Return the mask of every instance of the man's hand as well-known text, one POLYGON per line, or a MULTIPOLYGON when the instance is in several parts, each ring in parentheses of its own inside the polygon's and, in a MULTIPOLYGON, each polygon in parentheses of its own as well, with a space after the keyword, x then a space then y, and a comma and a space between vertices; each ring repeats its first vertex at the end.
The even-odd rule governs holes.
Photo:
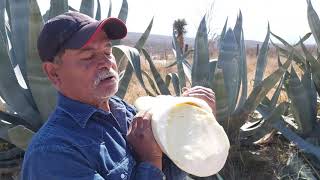
POLYGON ((204 87, 200 86, 194 86, 196 87, 188 88, 183 88, 182 90, 184 91, 182 95, 182 96, 186 96, 199 98, 205 101, 209 105, 212 110, 213 113, 216 117, 216 108, 215 97, 215 93, 209 88, 204 87))
POLYGON ((143 161, 148 162, 154 165, 160 169, 162 169, 162 152, 153 135, 151 124, 151 114, 150 114, 146 112, 139 112, 134 118, 127 135, 127 139, 133 148, 134 151, 139 161, 143 161))

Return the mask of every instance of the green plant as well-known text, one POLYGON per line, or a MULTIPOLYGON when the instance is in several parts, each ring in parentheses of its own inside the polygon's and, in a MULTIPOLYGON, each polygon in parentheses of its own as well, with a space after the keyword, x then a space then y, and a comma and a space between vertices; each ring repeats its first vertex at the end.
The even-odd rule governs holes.
MULTIPOLYGON (((223 126, 227 132, 231 143, 236 147, 239 143, 239 138, 240 128, 245 122, 249 114, 253 112, 265 98, 270 89, 272 89, 284 74, 291 63, 289 59, 272 74, 266 78, 262 79, 266 64, 270 32, 269 27, 267 35, 258 57, 257 73, 255 78, 257 82, 251 94, 247 97, 247 73, 246 60, 244 39, 242 27, 242 16, 240 11, 235 27, 227 30, 227 22, 221 34, 219 55, 218 60, 209 60, 208 37, 205 16, 202 20, 199 26, 195 40, 194 49, 187 52, 182 52, 176 37, 173 32, 173 49, 177 60, 169 66, 177 65, 177 73, 171 73, 166 76, 166 83, 161 77, 155 68, 149 54, 143 49, 143 53, 149 63, 154 79, 161 94, 173 94, 167 89, 171 80, 176 95, 179 96, 183 87, 187 87, 188 83, 192 86, 200 85, 213 89, 216 95, 217 111, 217 119, 223 126), (194 53, 192 65, 188 64, 187 57, 192 52, 194 53), (240 87, 242 93, 240 94, 240 87)), ((277 101, 276 95, 273 101, 277 101)))

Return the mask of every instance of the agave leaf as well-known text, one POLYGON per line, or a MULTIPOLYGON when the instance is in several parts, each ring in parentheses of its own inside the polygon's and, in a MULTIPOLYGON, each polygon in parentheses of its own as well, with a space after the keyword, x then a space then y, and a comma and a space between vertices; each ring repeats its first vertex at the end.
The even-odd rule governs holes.
POLYGON ((126 67, 125 71, 122 77, 119 82, 119 88, 116 94, 118 97, 123 98, 124 98, 124 97, 126 93, 130 82, 133 74, 133 68, 129 62, 126 67))
POLYGON ((221 42, 220 51, 218 59, 218 66, 222 68, 223 72, 225 88, 226 88, 228 95, 228 104, 230 112, 231 112, 235 109, 237 101, 239 91, 238 87, 239 87, 240 80, 239 71, 239 66, 240 60, 238 46, 233 32, 230 28, 226 34, 224 38, 221 42))
POLYGON ((297 41, 297 43, 293 45, 294 47, 300 45, 300 43, 302 43, 308 39, 309 39, 309 37, 313 34, 310 32, 306 34, 303 36, 304 37, 300 39, 298 43, 297 41))
POLYGON ((236 40, 238 45, 240 45, 240 41, 242 32, 242 14, 240 9, 239 13, 239 17, 238 15, 237 20, 235 26, 233 30, 235 37, 236 40))
POLYGON ((82 0, 80 8, 80 12, 89 16, 93 18, 94 18, 94 0, 82 0))
POLYGON ((69 10, 77 12, 80 12, 74 8, 73 7, 69 5, 69 7, 68 5, 69 10))
POLYGON ((204 16, 201 21, 197 31, 197 34, 195 39, 194 56, 191 75, 192 77, 192 86, 200 86, 209 87, 208 81, 209 71, 209 59, 208 40, 207 27, 206 23, 205 16, 204 16))
POLYGON ((312 78, 316 87, 317 91, 318 89, 318 94, 320 94, 320 62, 311 55, 311 54, 304 45, 305 44, 301 43, 301 46, 306 57, 307 63, 308 61, 311 65, 312 78))
POLYGON ((190 83, 192 80, 192 68, 188 61, 184 59, 182 63, 184 72, 186 77, 187 77, 187 79, 190 83))
POLYGON ((313 119, 315 124, 316 124, 317 112, 317 93, 312 77, 311 72, 311 68, 309 63, 307 63, 306 66, 306 70, 302 77, 301 81, 305 90, 306 90, 308 97, 310 101, 311 119, 312 121, 313 119))
POLYGON ((11 125, 22 125, 28 127, 30 129, 35 130, 33 131, 38 130, 36 129, 28 122, 22 118, 15 114, 11 114, 6 112, 0 111, 0 119, 5 121, 11 123, 11 125))
POLYGON ((276 89, 276 90, 273 95, 271 99, 270 106, 271 110, 272 108, 273 110, 274 106, 275 108, 278 101, 281 91, 284 81, 285 77, 285 76, 284 74, 281 78, 279 83, 276 89))
POLYGON ((314 38, 317 44, 318 50, 319 52, 320 50, 320 21, 318 15, 314 9, 310 0, 307 0, 308 6, 307 10, 307 14, 309 26, 313 35, 314 38))
POLYGON ((177 74, 178 73, 170 73, 166 75, 165 82, 167 87, 169 87, 171 81, 176 95, 176 96, 180 96, 180 84, 179 86, 180 81, 179 83, 180 80, 177 74))
POLYGON ((314 124, 315 119, 312 119, 311 114, 312 116, 312 112, 310 99, 306 90, 300 80, 293 67, 291 67, 291 71, 288 84, 285 85, 287 92, 288 96, 291 100, 291 111, 292 109, 293 116, 298 125, 298 132, 304 135, 312 131, 314 124), (300 103, 303 102, 305 103, 300 103))
POLYGON ((142 49, 142 51, 145 57, 149 64, 150 69, 153 75, 153 76, 158 88, 159 88, 161 94, 166 95, 170 95, 170 92, 168 88, 165 83, 160 74, 156 68, 148 52, 144 49, 142 49))
MULTIPOLYGON (((243 29, 241 32, 240 45, 239 43, 240 53, 240 74, 242 87, 241 94, 238 107, 242 107, 245 102, 245 101, 247 98, 248 85, 247 80, 247 68, 246 51, 244 38, 243 29)), ((240 83, 239 84, 240 86, 240 83)))
POLYGON ((291 152, 288 159, 285 167, 281 170, 283 172, 279 175, 282 177, 287 177, 289 176, 294 179, 302 179, 315 180, 319 179, 320 175, 318 173, 318 178, 316 178, 313 174, 313 169, 315 172, 315 168, 311 165, 310 161, 303 159, 306 157, 302 155, 302 157, 299 153, 293 152, 291 152))
POLYGON ((173 43, 175 48, 176 46, 175 52, 176 50, 177 67, 178 74, 179 80, 179 85, 180 85, 179 89, 182 90, 183 87, 186 87, 186 82, 185 75, 183 67, 183 59, 181 49, 179 46, 178 42, 177 41, 177 37, 175 36, 174 29, 172 34, 173 38, 173 43))
POLYGON ((216 113, 216 117, 219 122, 225 121, 229 116, 230 114, 228 102, 228 95, 226 89, 224 78, 223 70, 221 68, 217 67, 215 71, 214 77, 213 80, 213 91, 215 92, 216 98, 216 108, 217 112, 216 113))
POLYGON ((177 64, 177 60, 175 60, 175 61, 167 66, 165 66, 165 68, 169 68, 172 67, 177 64))
POLYGON ((112 7, 112 2, 113 1, 109 0, 109 5, 108 16, 106 17, 111 17, 112 7))
POLYGON ((142 49, 142 48, 149 36, 152 28, 153 24, 154 17, 153 17, 150 22, 147 28, 138 41, 134 47, 138 49, 142 49))
POLYGON ((13 70, 11 67, 11 62, 10 64, 7 48, 3 46, 5 45, 2 35, 0 33, 0 80, 0 90, 3 97, 5 97, 6 103, 17 113, 24 119, 28 120, 28 121, 33 127, 38 128, 41 126, 39 112, 38 114, 37 110, 33 108, 25 95, 24 90, 20 86, 13 70))
POLYGON ((62 14, 66 12, 68 12, 69 8, 68 4, 68 0, 51 0, 50 3, 49 16, 47 20, 52 18, 58 15, 62 14))
POLYGON ((11 17, 12 19, 11 15, 11 12, 9 2, 9 0, 4 0, 7 2, 5 4, 8 17, 9 26, 11 27, 12 26, 11 17))
POLYGON ((13 0, 9 0, 11 1, 7 1, 10 11, 10 18, 11 22, 10 26, 12 35, 11 43, 14 50, 15 55, 15 59, 11 59, 11 62, 14 68, 18 64, 20 68, 23 77, 26 82, 27 87, 28 83, 26 79, 26 63, 25 58, 27 54, 27 43, 28 39, 27 38, 28 30, 26 30, 26 27, 28 27, 29 5, 29 1, 13 0))
POLYGON ((213 83, 215 72, 215 71, 217 64, 217 59, 212 59, 210 60, 209 61, 209 74, 208 78, 209 86, 213 91, 214 85, 213 87, 213 83))
MULTIPOLYGON (((1 1, 0 4, 0 32, 2 36, 2 37, 6 37, 7 36, 6 31, 5 18, 6 2, 6 1, 4 0, 5 1, 1 1)), ((8 47, 8 43, 7 38, 4 38, 4 42, 6 47, 8 47)))
POLYGON ((188 51, 183 54, 183 59, 187 59, 188 56, 192 54, 191 53, 195 52, 194 51, 193 49, 189 49, 188 51))
MULTIPOLYGON (((133 69, 130 63, 128 63, 126 67, 125 72, 123 78, 120 83, 120 89, 118 91, 117 95, 122 98, 123 98, 125 94, 127 89, 128 89, 129 83, 131 79, 133 73, 133 69)), ((138 41, 135 46, 136 49, 140 50, 143 46, 147 39, 150 33, 152 27, 153 21, 153 19, 152 19, 147 28, 138 41)))
POLYGON ((0 161, 6 161, 6 160, 15 158, 20 156, 25 152, 19 148, 15 147, 13 148, 12 148, 8 150, 0 152, 0 161))
POLYGON ((292 57, 303 69, 304 70, 305 61, 303 56, 292 46, 290 44, 280 37, 271 32, 272 35, 285 45, 285 48, 283 48, 274 43, 272 43, 278 50, 289 57, 292 57))
POLYGON ((227 28, 228 17, 225 22, 224 26, 221 33, 219 43, 219 48, 221 46, 221 42, 224 38, 227 28))
MULTIPOLYGON (((149 95, 153 95, 146 87, 143 80, 142 76, 140 60, 140 55, 137 49, 130 47, 122 45, 117 45, 119 46, 113 46, 113 49, 117 49, 122 51, 123 52, 130 63, 128 63, 132 68, 131 72, 133 69, 134 71, 136 76, 140 84, 146 92, 149 95)), ((124 76, 120 82, 119 85, 119 89, 117 93, 118 96, 122 98, 123 98, 127 89, 127 87, 123 85, 126 85, 130 83, 128 82, 124 82, 129 80, 130 82, 131 76, 130 79, 125 78, 126 76, 126 71, 124 75, 124 76)))
POLYGON ((255 75, 254 86, 252 87, 255 87, 259 85, 263 79, 263 76, 266 68, 267 62, 267 56, 269 48, 268 46, 270 37, 270 27, 268 23, 268 27, 267 34, 259 52, 257 60, 256 70, 255 75))
POLYGON ((35 133, 29 129, 21 125, 19 125, 9 129, 8 132, 9 141, 17 147, 22 148, 20 149, 26 150, 30 141, 35 133))
POLYGON ((44 123, 47 119, 54 108, 56 104, 56 91, 52 84, 42 70, 41 61, 37 49, 37 42, 35 41, 40 33, 43 26, 43 21, 41 15, 40 10, 36 1, 37 0, 30 0, 30 8, 29 31, 29 39, 27 65, 28 80, 33 97, 36 103, 38 109, 41 115, 42 123, 44 123))
MULTIPOLYGON (((259 125, 259 128, 256 128, 252 130, 248 133, 249 132, 243 132, 244 134, 253 135, 258 136, 256 135, 262 134, 264 135, 269 132, 273 129, 272 124, 278 121, 282 120, 282 114, 286 111, 288 107, 288 103, 286 102, 281 102, 277 107, 273 108, 262 106, 262 104, 259 104, 257 111, 262 115, 263 119, 262 121, 258 121, 259 125)), ((243 129, 243 126, 240 128, 243 129)))
MULTIPOLYGON (((235 117, 245 114, 249 114, 255 110, 260 103, 265 97, 268 92, 272 89, 282 76, 284 74, 291 63, 291 60, 289 59, 280 67, 273 73, 263 80, 259 85, 254 88, 245 103, 242 108, 232 114, 235 117)), ((240 124, 242 124, 243 119, 238 119, 240 120, 240 124)))
POLYGON ((282 135, 290 141, 297 145, 297 147, 301 149, 306 152, 313 154, 319 161, 320 159, 320 148, 306 141, 299 136, 290 129, 288 128, 284 122, 285 121, 277 121, 277 122, 272 124, 273 127, 280 131, 282 135))
MULTIPOLYGON (((22 163, 23 159, 21 158, 15 158, 13 159, 6 160, 4 161, 0 161, 0 167, 1 169, 5 169, 8 171, 4 171, 7 173, 10 172, 15 173, 17 172, 17 168, 15 167, 19 167, 22 163)), ((12 176, 8 175, 10 176, 3 176, 6 180, 6 178, 10 178, 10 180, 12 176)))
POLYGON ((278 57, 277 59, 278 65, 278 67, 282 66, 282 62, 281 61, 279 52, 277 53, 278 57))
POLYGON ((95 19, 97 20, 101 20, 101 9, 100 0, 97 0, 97 9, 95 19))
POLYGON ((156 95, 160 95, 159 91, 158 91, 154 81, 153 80, 148 73, 142 70, 142 75, 147 78, 148 81, 151 87, 156 94, 156 95))
POLYGON ((128 13, 128 5, 127 0, 123 0, 122 3, 122 4, 118 17, 120 19, 124 22, 126 22, 128 13))

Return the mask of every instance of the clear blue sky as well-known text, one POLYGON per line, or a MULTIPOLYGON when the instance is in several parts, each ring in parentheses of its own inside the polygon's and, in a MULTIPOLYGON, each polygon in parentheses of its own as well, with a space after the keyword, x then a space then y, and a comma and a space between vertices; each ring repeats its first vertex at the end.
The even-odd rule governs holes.
MULTIPOLYGON (((276 34, 293 43, 305 34, 310 31, 307 19, 307 5, 306 0, 214 0, 199 0, 195 1, 179 0, 127 0, 129 5, 129 12, 127 22, 129 32, 143 32, 151 20, 152 16, 155 16, 154 24, 151 32, 152 34, 171 35, 172 31, 172 24, 175 19, 180 18, 185 18, 188 24, 187 29, 187 37, 194 37, 199 23, 202 17, 210 7, 214 1, 213 19, 210 25, 211 28, 219 34, 227 17, 229 18, 228 26, 233 28, 239 9, 241 9, 243 16, 243 24, 245 39, 263 41, 266 33, 268 20, 270 23, 271 30, 276 34)), ((112 15, 117 17, 122 1, 120 0, 112 0, 113 10, 112 15)), ((109 0, 100 0, 102 8, 102 17, 106 17, 108 12, 109 0)), ((41 10, 43 13, 49 8, 50 0, 38 0, 41 10)), ((81 0, 69 0, 69 4, 78 10, 81 0)), ((316 11, 320 13, 320 2, 316 0, 311 0, 316 11)))

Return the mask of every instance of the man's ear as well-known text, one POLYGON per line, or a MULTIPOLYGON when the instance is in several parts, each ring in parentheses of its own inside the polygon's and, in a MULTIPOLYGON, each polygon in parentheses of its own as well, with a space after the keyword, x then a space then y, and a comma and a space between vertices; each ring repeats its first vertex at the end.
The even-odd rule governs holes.
POLYGON ((58 74, 58 68, 59 64, 57 64, 50 62, 43 62, 42 64, 42 68, 45 73, 49 79, 54 85, 56 88, 60 87, 61 82, 60 78, 58 74))

